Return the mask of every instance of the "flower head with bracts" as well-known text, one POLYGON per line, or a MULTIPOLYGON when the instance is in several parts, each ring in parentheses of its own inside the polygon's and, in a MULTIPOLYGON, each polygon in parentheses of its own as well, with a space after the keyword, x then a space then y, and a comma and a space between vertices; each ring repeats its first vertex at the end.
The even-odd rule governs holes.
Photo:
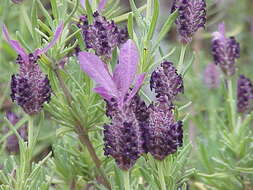
POLYGON ((37 62, 41 54, 46 53, 56 42, 59 38, 63 29, 63 24, 60 24, 57 28, 53 38, 51 42, 45 47, 41 49, 37 49, 32 53, 27 53, 22 47, 18 41, 11 39, 7 29, 5 25, 3 27, 3 34, 8 42, 12 47, 18 54, 16 62, 19 66, 19 74, 12 75, 11 84, 11 96, 12 100, 17 102, 27 114, 32 115, 38 113, 41 109, 45 101, 50 102, 51 90, 48 77, 42 73, 37 62))
POLYGON ((212 52, 215 64, 219 65, 221 69, 226 75, 230 76, 234 74, 235 72, 235 60, 239 58, 240 56, 240 46, 238 42, 236 41, 234 37, 226 37, 225 26, 224 22, 218 25, 218 31, 215 32, 211 35, 213 35, 212 44, 212 52))
POLYGON ((111 156, 115 159, 117 164, 122 170, 129 170, 144 151, 143 147, 144 141, 143 143, 142 131, 138 120, 139 118, 136 114, 136 102, 135 97, 143 82, 145 75, 143 74, 137 75, 137 68, 139 60, 138 52, 137 48, 132 40, 129 40, 121 47, 119 57, 119 62, 115 67, 113 74, 110 73, 106 64, 101 61, 99 57, 92 53, 84 52, 80 52, 78 57, 82 70, 94 80, 97 84, 97 87, 93 90, 104 98, 107 103, 107 114, 111 119, 111 123, 104 126, 105 155, 111 156), (133 82, 135 86, 132 86, 133 82))

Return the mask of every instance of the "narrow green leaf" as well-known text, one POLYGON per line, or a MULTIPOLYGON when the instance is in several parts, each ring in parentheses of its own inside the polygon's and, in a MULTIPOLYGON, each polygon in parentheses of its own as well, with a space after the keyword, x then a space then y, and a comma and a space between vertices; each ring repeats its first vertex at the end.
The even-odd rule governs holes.
POLYGON ((128 33, 131 39, 133 39, 133 15, 131 12, 128 16, 128 23, 127 27, 128 29, 128 33))
POLYGON ((159 0, 154 0, 154 6, 153 15, 150 27, 149 28, 147 39, 147 40, 151 40, 153 36, 156 26, 159 14, 159 0))
POLYGON ((57 3, 56 0, 51 0, 51 4, 52 10, 53 15, 56 20, 59 21, 59 16, 57 7, 57 3))
POLYGON ((85 0, 85 2, 87 14, 89 24, 92 24, 93 22, 93 13, 89 0, 85 0))
POLYGON ((53 23, 53 21, 50 15, 46 9, 44 7, 40 0, 37 0, 37 2, 40 8, 43 13, 43 14, 45 17, 47 21, 50 25, 51 27, 53 23))
POLYGON ((158 33, 158 38, 156 42, 156 45, 154 46, 155 48, 154 50, 158 47, 161 41, 167 34, 171 28, 176 19, 178 15, 178 11, 176 11, 172 13, 168 18, 162 28, 159 34, 158 33))

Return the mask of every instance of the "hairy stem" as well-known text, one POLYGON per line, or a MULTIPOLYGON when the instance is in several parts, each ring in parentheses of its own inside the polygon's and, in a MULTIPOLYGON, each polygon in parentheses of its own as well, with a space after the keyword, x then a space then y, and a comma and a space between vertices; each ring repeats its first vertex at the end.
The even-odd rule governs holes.
POLYGON ((188 46, 184 44, 185 45, 182 45, 181 50, 178 66, 178 72, 181 73, 182 73, 183 69, 183 66, 185 54, 187 47, 188 46))
POLYGON ((163 162, 161 161, 156 162, 158 163, 158 174, 161 187, 162 190, 166 190, 166 185, 164 177, 163 168, 163 162))
POLYGON ((124 189, 126 190, 130 190, 131 189, 130 186, 129 173, 129 171, 123 171, 124 175, 124 189))
POLYGON ((233 97, 233 91, 232 80, 230 79, 227 80, 228 90, 228 101, 230 113, 228 114, 230 115, 229 119, 231 126, 233 130, 236 128, 236 114, 235 101, 233 97))
MULTIPOLYGON (((76 119, 75 120, 77 124, 75 127, 75 130, 78 135, 80 142, 86 146, 90 155, 96 166, 96 167, 100 174, 102 179, 102 184, 109 189, 111 189, 111 186, 104 173, 101 168, 101 162, 97 155, 93 146, 88 135, 88 132, 84 126, 82 126, 81 122, 76 119)), ((67 99, 67 101, 70 107, 72 107, 71 102, 72 102, 72 98, 71 94, 67 88, 57 69, 54 69, 54 71, 59 81, 61 87, 67 99)))

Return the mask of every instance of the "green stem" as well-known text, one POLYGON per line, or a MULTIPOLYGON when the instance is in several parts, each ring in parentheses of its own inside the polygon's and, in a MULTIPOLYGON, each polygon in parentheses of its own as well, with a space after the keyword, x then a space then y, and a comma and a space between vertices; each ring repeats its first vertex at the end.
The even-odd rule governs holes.
POLYGON ((233 89, 232 80, 230 79, 227 80, 228 90, 228 100, 229 108, 230 114, 229 112, 230 117, 231 118, 229 118, 232 129, 235 129, 236 125, 236 114, 235 101, 233 97, 233 89))
POLYGON ((34 126, 33 127, 34 123, 34 118, 31 116, 29 116, 28 125, 28 148, 29 156, 28 158, 29 162, 30 162, 32 158, 32 154, 34 145, 34 138, 33 134, 34 134, 33 130, 34 126))
POLYGON ((166 190, 166 185, 164 177, 163 168, 163 161, 158 161, 158 174, 161 187, 162 190, 166 190))
POLYGON ((123 172, 124 174, 124 189, 126 190, 130 190, 131 189, 130 186, 129 173, 129 171, 125 171, 123 172))
POLYGON ((187 44, 183 44, 181 48, 180 59, 179 58, 178 68, 178 72, 181 73, 182 73, 183 69, 184 58, 187 47, 187 44))

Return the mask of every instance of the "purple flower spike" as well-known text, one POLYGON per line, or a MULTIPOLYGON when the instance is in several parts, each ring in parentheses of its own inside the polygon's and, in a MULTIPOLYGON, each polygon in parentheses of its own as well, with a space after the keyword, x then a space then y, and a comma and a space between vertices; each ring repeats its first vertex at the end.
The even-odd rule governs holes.
POLYGON ((178 147, 182 146, 183 140, 183 125, 181 121, 176 122, 172 113, 171 107, 169 102, 166 96, 164 96, 159 98, 159 101, 154 104, 151 104, 149 108, 150 114, 150 120, 148 128, 146 128, 145 143, 148 150, 153 156, 156 160, 162 160, 170 154, 177 152, 178 147))
POLYGON ((224 73, 229 76, 233 75, 235 72, 235 60, 240 57, 240 47, 238 42, 236 41, 234 37, 229 37, 228 39, 225 35, 225 27, 224 23, 220 24, 219 23, 218 31, 213 33, 212 48, 212 52, 214 59, 215 64, 220 65, 221 68, 224 73))
POLYGON ((176 68, 174 67, 172 62, 168 62, 166 61, 160 64, 162 65, 159 67, 152 73, 150 81, 150 86, 151 90, 155 89, 155 93, 157 93, 157 97, 165 95, 169 98, 170 101, 174 99, 178 93, 183 93, 184 89, 183 82, 181 75, 178 74, 176 68))
POLYGON ((105 59, 110 59, 113 49, 119 46, 127 41, 128 36, 127 29, 121 29, 112 21, 107 21, 105 17, 101 16, 96 11, 93 15, 94 19, 94 23, 91 25, 88 24, 87 16, 82 16, 81 15, 79 23, 76 25, 83 30, 82 31, 85 43, 87 48, 95 50, 96 55, 101 56, 105 59))
POLYGON ((136 94, 144 80, 145 76, 144 74, 136 75, 138 63, 139 62, 138 51, 132 40, 129 40, 121 47, 119 56, 119 62, 115 67, 113 75, 108 71, 107 65, 102 62, 99 57, 94 54, 86 52, 80 52, 78 57, 82 70, 88 74, 97 84, 97 86, 94 90, 102 96, 106 100, 107 106, 106 115, 111 118, 111 124, 104 126, 105 155, 113 157, 119 167, 124 170, 129 170, 144 151, 143 143, 143 137, 141 127, 142 126, 141 122, 145 122, 140 112, 141 108, 145 106, 136 99, 136 94), (130 88, 134 83, 134 88, 130 88))
POLYGON ((49 83, 49 79, 42 73, 37 62, 40 55, 46 52, 50 48, 54 45, 59 38, 63 29, 63 24, 60 24, 57 28, 52 41, 48 45, 42 49, 36 49, 33 53, 27 54, 18 42, 14 40, 11 40, 8 32, 6 27, 3 25, 3 33, 6 39, 16 52, 19 54, 16 60, 16 63, 19 64, 19 74, 13 75, 11 81, 11 96, 12 100, 17 102, 17 104, 21 106, 26 113, 30 115, 37 114, 41 109, 44 102, 49 102, 51 94, 51 87, 49 83))
MULTIPOLYGON (((7 138, 6 146, 5 148, 8 153, 12 153, 16 154, 19 153, 19 144, 17 136, 14 133, 7 138)), ((15 113, 11 112, 7 112, 6 115, 7 119, 9 120, 12 125, 16 125, 16 124, 20 119, 15 113)), ((27 129, 27 125, 23 125, 17 131, 23 140, 27 141, 28 133, 27 129)), ((4 133, 8 133, 9 132, 9 128, 6 127, 4 131, 4 133)))
POLYGON ((250 106, 251 106, 251 102, 253 98, 253 88, 251 80, 243 75, 240 75, 240 76, 237 82, 237 108, 238 112, 243 113, 249 110, 250 106))
MULTIPOLYGON (((143 152, 144 154, 143 144, 142 131, 139 124, 138 119, 137 121, 134 111, 136 110, 131 106, 125 105, 123 110, 114 110, 116 111, 112 117, 112 124, 104 126, 104 138, 105 146, 104 150, 106 156, 112 156, 115 160, 119 168, 123 170, 127 170, 131 168, 135 164, 136 160, 140 157, 143 152)), ((111 107, 117 107, 115 104, 111 107)))
POLYGON ((177 19, 176 20, 177 29, 180 36, 180 40, 184 43, 188 43, 192 41, 192 37, 197 30, 202 27, 203 28, 205 27, 206 19, 206 4, 204 0, 174 0, 171 12, 173 12, 177 9, 178 9, 179 15, 177 19))
POLYGON ((213 89, 218 88, 220 81, 220 73, 216 65, 212 63, 211 63, 207 65, 204 71, 204 82, 207 87, 211 89, 213 89))

